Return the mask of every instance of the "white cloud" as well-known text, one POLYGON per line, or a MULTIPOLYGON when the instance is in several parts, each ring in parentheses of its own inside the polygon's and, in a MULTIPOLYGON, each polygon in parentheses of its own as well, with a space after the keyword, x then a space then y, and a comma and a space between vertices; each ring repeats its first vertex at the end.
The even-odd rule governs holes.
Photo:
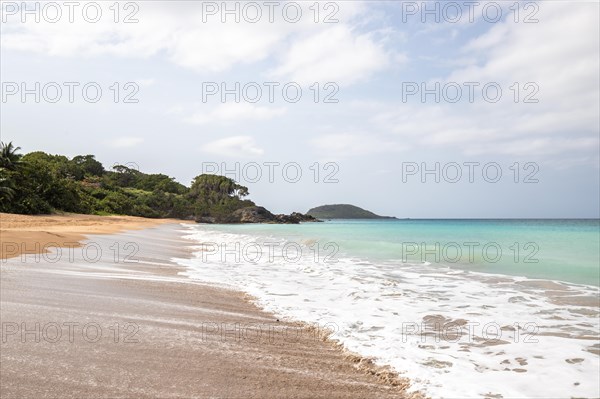
POLYGON ((86 22, 82 16, 82 10, 83 4, 79 4, 79 9, 74 12, 74 23, 68 22, 68 9, 64 8, 62 17, 57 23, 49 23, 42 18, 41 23, 35 23, 33 17, 27 19, 25 24, 21 22, 18 14, 7 18, 7 22, 2 24, 2 36, 1 41, 3 49, 25 51, 56 56, 71 57, 69 56, 87 57, 101 55, 115 55, 127 57, 146 57, 154 54, 162 47, 169 36, 169 16, 165 15, 163 19, 167 24, 162 24, 158 8, 144 5, 144 17, 140 23, 114 23, 112 11, 108 7, 112 5, 108 3, 95 3, 101 4, 103 17, 96 23, 86 22))
POLYGON ((118 148, 130 148, 142 143, 145 139, 138 137, 120 137, 120 138, 114 140, 109 144, 113 147, 118 148))
POLYGON ((138 79, 134 82, 136 83, 140 86, 144 87, 148 87, 154 85, 155 83, 155 79, 153 78, 146 78, 144 79, 138 79))
POLYGON ((266 58, 282 39, 282 32, 278 32, 275 28, 265 29, 255 26, 248 26, 244 24, 238 24, 218 25, 210 24, 201 28, 184 30, 178 33, 177 38, 170 47, 170 59, 177 64, 195 70, 217 72, 226 70, 237 63, 248 64, 260 61, 266 58))
MULTIPOLYGON (((202 8, 199 4, 187 3, 146 2, 138 4, 139 10, 135 15, 139 23, 113 23, 114 12, 109 3, 101 3, 103 16, 98 23, 87 23, 80 14, 75 13, 75 23, 69 23, 67 14, 56 23, 35 23, 32 17, 22 24, 18 15, 8 18, 8 22, 2 26, 2 48, 33 52, 57 56, 70 56, 87 57, 103 55, 143 58, 163 53, 172 61, 178 65, 201 71, 222 71, 237 63, 246 63, 260 60, 267 56, 276 43, 286 37, 279 25, 265 23, 253 24, 231 22, 223 25, 217 15, 208 22, 202 22, 202 8)), ((120 10, 124 15, 132 12, 120 10)))
POLYGON ((265 121, 284 114, 287 110, 283 107, 275 107, 259 106, 248 103, 243 102, 239 103, 224 103, 207 112, 199 111, 195 112, 191 116, 184 119, 186 122, 200 125, 213 123, 222 124, 232 124, 236 122, 252 120, 255 121, 265 121))
POLYGON ((498 82, 504 91, 499 103, 487 103, 480 98, 473 103, 405 103, 393 105, 383 102, 371 120, 376 129, 397 134, 405 142, 424 147, 455 148, 464 154, 500 154, 520 156, 572 157, 575 152, 586 158, 598 159, 598 137, 600 129, 598 115, 600 106, 598 49, 600 45, 598 33, 598 3, 541 2, 537 18, 541 21, 536 24, 514 23, 511 18, 495 25, 465 46, 456 68, 441 82, 477 82, 481 85, 490 82, 498 82), (535 96, 540 103, 523 103, 523 97, 531 91, 522 89, 527 82, 535 83, 540 89, 535 96), (515 103, 510 86, 519 81, 521 89, 519 102, 515 103))
POLYGON ((235 158, 236 157, 248 157, 259 156, 263 154, 264 150, 256 145, 254 138, 247 136, 239 135, 241 136, 234 136, 216 140, 203 145, 201 149, 205 152, 217 155, 235 158))
MULTIPOLYGON (((310 8, 313 3, 301 3, 303 17, 299 23, 288 23, 282 16, 282 5, 275 9, 274 22, 269 22, 269 9, 262 6, 263 17, 256 23, 245 22, 244 18, 237 24, 230 15, 226 23, 222 23, 219 14, 208 17, 207 23, 203 21, 202 2, 143 2, 138 4, 139 10, 135 15, 139 23, 113 23, 114 11, 109 9, 110 3, 101 3, 103 16, 99 23, 88 23, 76 12, 75 23, 69 23, 66 14, 56 23, 35 23, 32 17, 22 24, 18 15, 9 17, 7 23, 2 25, 1 43, 3 50, 17 50, 64 57, 91 57, 109 55, 131 58, 146 58, 159 55, 180 66, 199 72, 220 72, 228 70, 237 65, 247 65, 256 63, 278 55, 284 60, 284 65, 277 69, 283 77, 293 76, 299 80, 327 79, 333 81, 338 77, 347 81, 354 81, 377 69, 387 62, 387 57, 380 46, 367 35, 354 32, 347 24, 357 16, 366 14, 369 10, 360 2, 335 3, 339 8, 336 16, 341 22, 334 24, 314 23, 314 12, 310 8), (299 69, 309 67, 305 74, 299 74, 299 69)), ((329 13, 330 9, 321 5, 320 21, 329 13)), ((122 18, 132 10, 122 11, 122 18)), ((218 7, 226 4, 218 2, 218 7)))
POLYGON ((600 145, 600 139, 597 137, 582 137, 580 138, 531 138, 511 141, 506 143, 502 143, 495 148, 484 145, 471 147, 469 152, 474 155, 491 153, 490 152, 503 154, 523 156, 541 156, 561 154, 573 151, 586 151, 594 148, 598 149, 600 145))
POLYGON ((408 148, 392 140, 388 140, 376 137, 374 134, 342 133, 336 133, 334 134, 326 134, 311 140, 310 144, 319 152, 325 153, 329 156, 335 158, 342 158, 361 155, 388 152, 396 152, 404 150, 408 148))
POLYGON ((335 82, 340 85, 353 83, 363 80, 375 72, 387 67, 393 58, 396 62, 402 61, 403 57, 396 56, 392 57, 384 48, 382 44, 376 42, 370 34, 357 34, 348 26, 338 25, 296 41, 290 48, 283 58, 282 64, 271 71, 272 75, 277 78, 286 78, 303 85, 310 85, 315 82, 335 82))

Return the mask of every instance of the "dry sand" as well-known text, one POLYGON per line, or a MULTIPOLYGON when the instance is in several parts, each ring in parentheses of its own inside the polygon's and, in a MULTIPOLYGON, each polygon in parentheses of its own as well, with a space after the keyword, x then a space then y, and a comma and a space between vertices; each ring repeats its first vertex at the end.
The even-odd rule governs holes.
POLYGON ((189 243, 179 237, 179 224, 156 225, 157 221, 126 217, 64 216, 25 217, 2 214, 2 240, 57 240, 47 235, 58 234, 65 240, 77 240, 83 234, 147 227, 143 230, 90 236, 81 247, 68 250, 52 250, 49 254, 20 256, 0 261, 0 313, 2 325, 0 360, 0 398, 126 397, 179 398, 250 398, 280 397, 291 398, 372 398, 406 397, 407 381, 348 352, 326 338, 327 333, 296 323, 281 321, 253 305, 245 294, 206 285, 177 274, 184 270, 172 262, 172 258, 189 256, 189 243))
POLYGON ((27 254, 46 252, 53 246, 77 246, 76 243, 84 239, 86 234, 107 234, 126 230, 141 229, 164 223, 176 223, 181 221, 170 219, 152 219, 129 216, 103 216, 74 214, 54 215, 21 215, 0 213, 0 241, 4 244, 0 245, 0 259, 4 259, 17 256, 23 253, 27 254))

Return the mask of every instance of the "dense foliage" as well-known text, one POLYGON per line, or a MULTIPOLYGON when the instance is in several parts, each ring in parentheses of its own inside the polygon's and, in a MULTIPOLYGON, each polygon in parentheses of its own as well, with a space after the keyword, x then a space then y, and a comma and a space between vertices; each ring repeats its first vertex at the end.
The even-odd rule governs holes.
POLYGON ((208 216, 219 216, 243 207, 253 206, 254 202, 241 199, 249 194, 247 188, 226 177, 214 175, 200 175, 194 179, 190 189, 164 174, 147 174, 123 165, 116 165, 109 171, 92 155, 79 155, 70 159, 65 156, 34 152, 23 155, 18 153, 20 149, 11 143, 0 143, 0 212, 31 214, 51 213, 57 211, 96 214, 117 214, 159 218, 168 217, 186 219, 208 216))

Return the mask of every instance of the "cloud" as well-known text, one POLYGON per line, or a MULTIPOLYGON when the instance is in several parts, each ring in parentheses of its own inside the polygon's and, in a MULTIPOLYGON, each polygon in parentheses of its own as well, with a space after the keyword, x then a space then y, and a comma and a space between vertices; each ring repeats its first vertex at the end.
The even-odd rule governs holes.
MULTIPOLYGON (((217 15, 208 22, 203 22, 202 8, 201 4, 146 2, 136 3, 137 11, 135 15, 139 22, 135 23, 113 23, 114 10, 109 8, 110 4, 101 4, 103 17, 96 23, 86 22, 81 15, 81 9, 76 13, 74 22, 70 24, 66 15, 56 23, 48 23, 43 20, 37 24, 33 18, 28 19, 26 23, 21 22, 18 14, 9 18, 6 24, 3 23, 2 48, 40 53, 55 56, 66 56, 91 57, 105 55, 126 57, 145 58, 159 54, 164 54, 177 65, 201 71, 219 71, 227 69, 237 63, 255 62, 267 56, 275 44, 284 38, 279 25, 264 23, 255 24, 245 23, 222 23, 217 15)), ((123 16, 134 10, 128 9, 123 16)))
POLYGON ((486 154, 491 152, 495 153, 524 156, 540 156, 562 154, 574 151, 585 151, 594 148, 598 149, 600 145, 600 139, 596 137, 581 137, 577 138, 532 138, 520 140, 515 140, 505 143, 501 143, 498 147, 493 149, 488 146, 472 146, 469 152, 475 155, 482 154, 486 154))
POLYGON ((388 66, 392 60, 397 62, 405 59, 400 56, 392 57, 384 48, 382 44, 376 42, 370 34, 357 34, 348 26, 338 25, 304 38, 293 43, 289 50, 284 56, 280 65, 270 72, 276 78, 286 78, 303 85, 310 85, 316 82, 324 83, 329 82, 334 82, 340 85, 354 83, 365 79, 374 73, 388 66))
MULTIPOLYGON (((263 17, 256 23, 250 23, 244 17, 237 23, 230 14, 226 23, 221 22, 221 13, 207 17, 203 11, 203 3, 187 2, 150 2, 134 3, 138 9, 134 16, 140 21, 136 23, 113 23, 114 10, 101 3, 103 17, 96 23, 88 23, 76 12, 75 23, 70 23, 66 15, 56 23, 36 23, 32 17, 22 24, 18 15, 10 16, 2 28, 1 43, 3 50, 16 50, 63 57, 94 57, 108 55, 130 58, 145 58, 160 56, 178 65, 200 73, 226 71, 238 65, 250 65, 275 57, 283 59, 284 64, 276 69, 282 77, 292 76, 302 82, 324 79, 335 81, 337 77, 346 81, 358 80, 387 62, 387 56, 380 45, 376 44, 368 34, 360 34, 351 29, 349 24, 358 16, 367 13, 369 9, 360 2, 332 3, 339 8, 335 15, 340 22, 335 24, 315 23, 312 3, 301 3, 303 18, 297 23, 285 22, 281 3, 274 13, 274 22, 269 21, 269 9, 261 6, 263 17), (308 67, 305 73, 299 72, 308 67)), ((328 7, 322 5, 320 19, 331 13, 328 7)), ((128 8, 127 12, 121 9, 122 17, 134 10, 128 8)), ((220 9, 226 3, 215 3, 220 9)), ((243 4, 237 1, 233 6, 243 4)))
POLYGON ((264 151, 263 149, 258 147, 254 140, 251 136, 245 136, 242 135, 238 136, 234 136, 216 140, 203 145, 201 148, 204 152, 222 156, 231 157, 233 158, 240 157, 246 158, 263 155, 264 151))
POLYGON ((479 82, 481 87, 487 82, 497 82, 503 89, 502 99, 497 103, 487 103, 479 97, 474 103, 462 102, 457 104, 428 102, 424 103, 381 103, 377 112, 370 118, 373 128, 379 131, 393 132, 405 142, 422 147, 454 148, 465 154, 500 154, 516 156, 549 157, 556 159, 580 154, 584 158, 598 159, 600 91, 598 48, 600 44, 598 34, 598 4, 584 3, 542 2, 537 17, 541 22, 534 24, 514 23, 511 18, 497 24, 465 45, 457 56, 460 61, 441 81, 442 85, 448 82, 479 82), (535 95, 539 103, 523 103, 524 96, 533 91, 524 89, 524 84, 533 82, 540 89, 535 95), (515 103, 514 92, 510 87, 519 82, 519 101, 515 103))
POLYGON ((284 114, 287 110, 283 107, 275 107, 259 106, 244 102, 242 103, 224 103, 209 111, 205 112, 199 111, 184 119, 187 123, 197 124, 201 125, 214 123, 219 124, 232 124, 236 122, 252 120, 255 121, 265 121, 284 114))
POLYGON ((310 143, 317 151, 324 153, 333 158, 342 158, 369 154, 389 152, 396 152, 405 150, 408 148, 400 144, 393 140, 385 139, 377 137, 373 134, 343 133, 336 133, 334 134, 326 134, 311 140, 310 143))
POLYGON ((144 79, 138 79, 134 82, 136 83, 140 86, 144 87, 148 87, 154 85, 155 83, 155 79, 153 78, 146 78, 144 79))
POLYGON ((268 57, 272 51, 282 39, 280 32, 273 28, 269 29, 260 29, 255 26, 247 26, 243 24, 223 24, 217 25, 213 24, 196 29, 185 30, 179 33, 176 39, 169 48, 171 61, 184 67, 198 71, 206 71, 217 72, 227 70, 237 63, 244 64, 249 64, 260 61, 268 57))
POLYGON ((120 138, 114 140, 109 144, 113 147, 118 148, 130 148, 142 143, 145 139, 138 137, 120 137, 120 138))
MULTIPOLYGON (((45 55, 68 57, 72 56, 85 57, 104 55, 114 55, 126 57, 147 57, 154 54, 161 49, 169 38, 169 23, 165 25, 160 23, 159 7, 143 6, 144 16, 140 23, 113 23, 113 12, 108 8, 111 4, 105 3, 95 3, 101 5, 103 17, 96 23, 85 22, 80 4, 73 14, 74 21, 69 23, 69 10, 58 5, 62 10, 62 16, 57 23, 49 23, 43 17, 40 22, 36 23, 33 17, 27 18, 25 24, 20 21, 20 12, 7 18, 7 22, 2 24, 3 31, 1 41, 3 49, 32 52, 45 55)), ((165 15, 163 21, 169 20, 169 16, 165 15)))

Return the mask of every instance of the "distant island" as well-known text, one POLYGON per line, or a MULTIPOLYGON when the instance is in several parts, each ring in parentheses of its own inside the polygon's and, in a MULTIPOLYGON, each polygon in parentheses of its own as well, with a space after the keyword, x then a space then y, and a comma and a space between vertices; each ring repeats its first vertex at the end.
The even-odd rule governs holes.
POLYGON ((350 204, 334 204, 332 205, 324 205, 310 209, 306 214, 318 219, 396 219, 395 217, 383 216, 378 215, 372 212, 350 204))

